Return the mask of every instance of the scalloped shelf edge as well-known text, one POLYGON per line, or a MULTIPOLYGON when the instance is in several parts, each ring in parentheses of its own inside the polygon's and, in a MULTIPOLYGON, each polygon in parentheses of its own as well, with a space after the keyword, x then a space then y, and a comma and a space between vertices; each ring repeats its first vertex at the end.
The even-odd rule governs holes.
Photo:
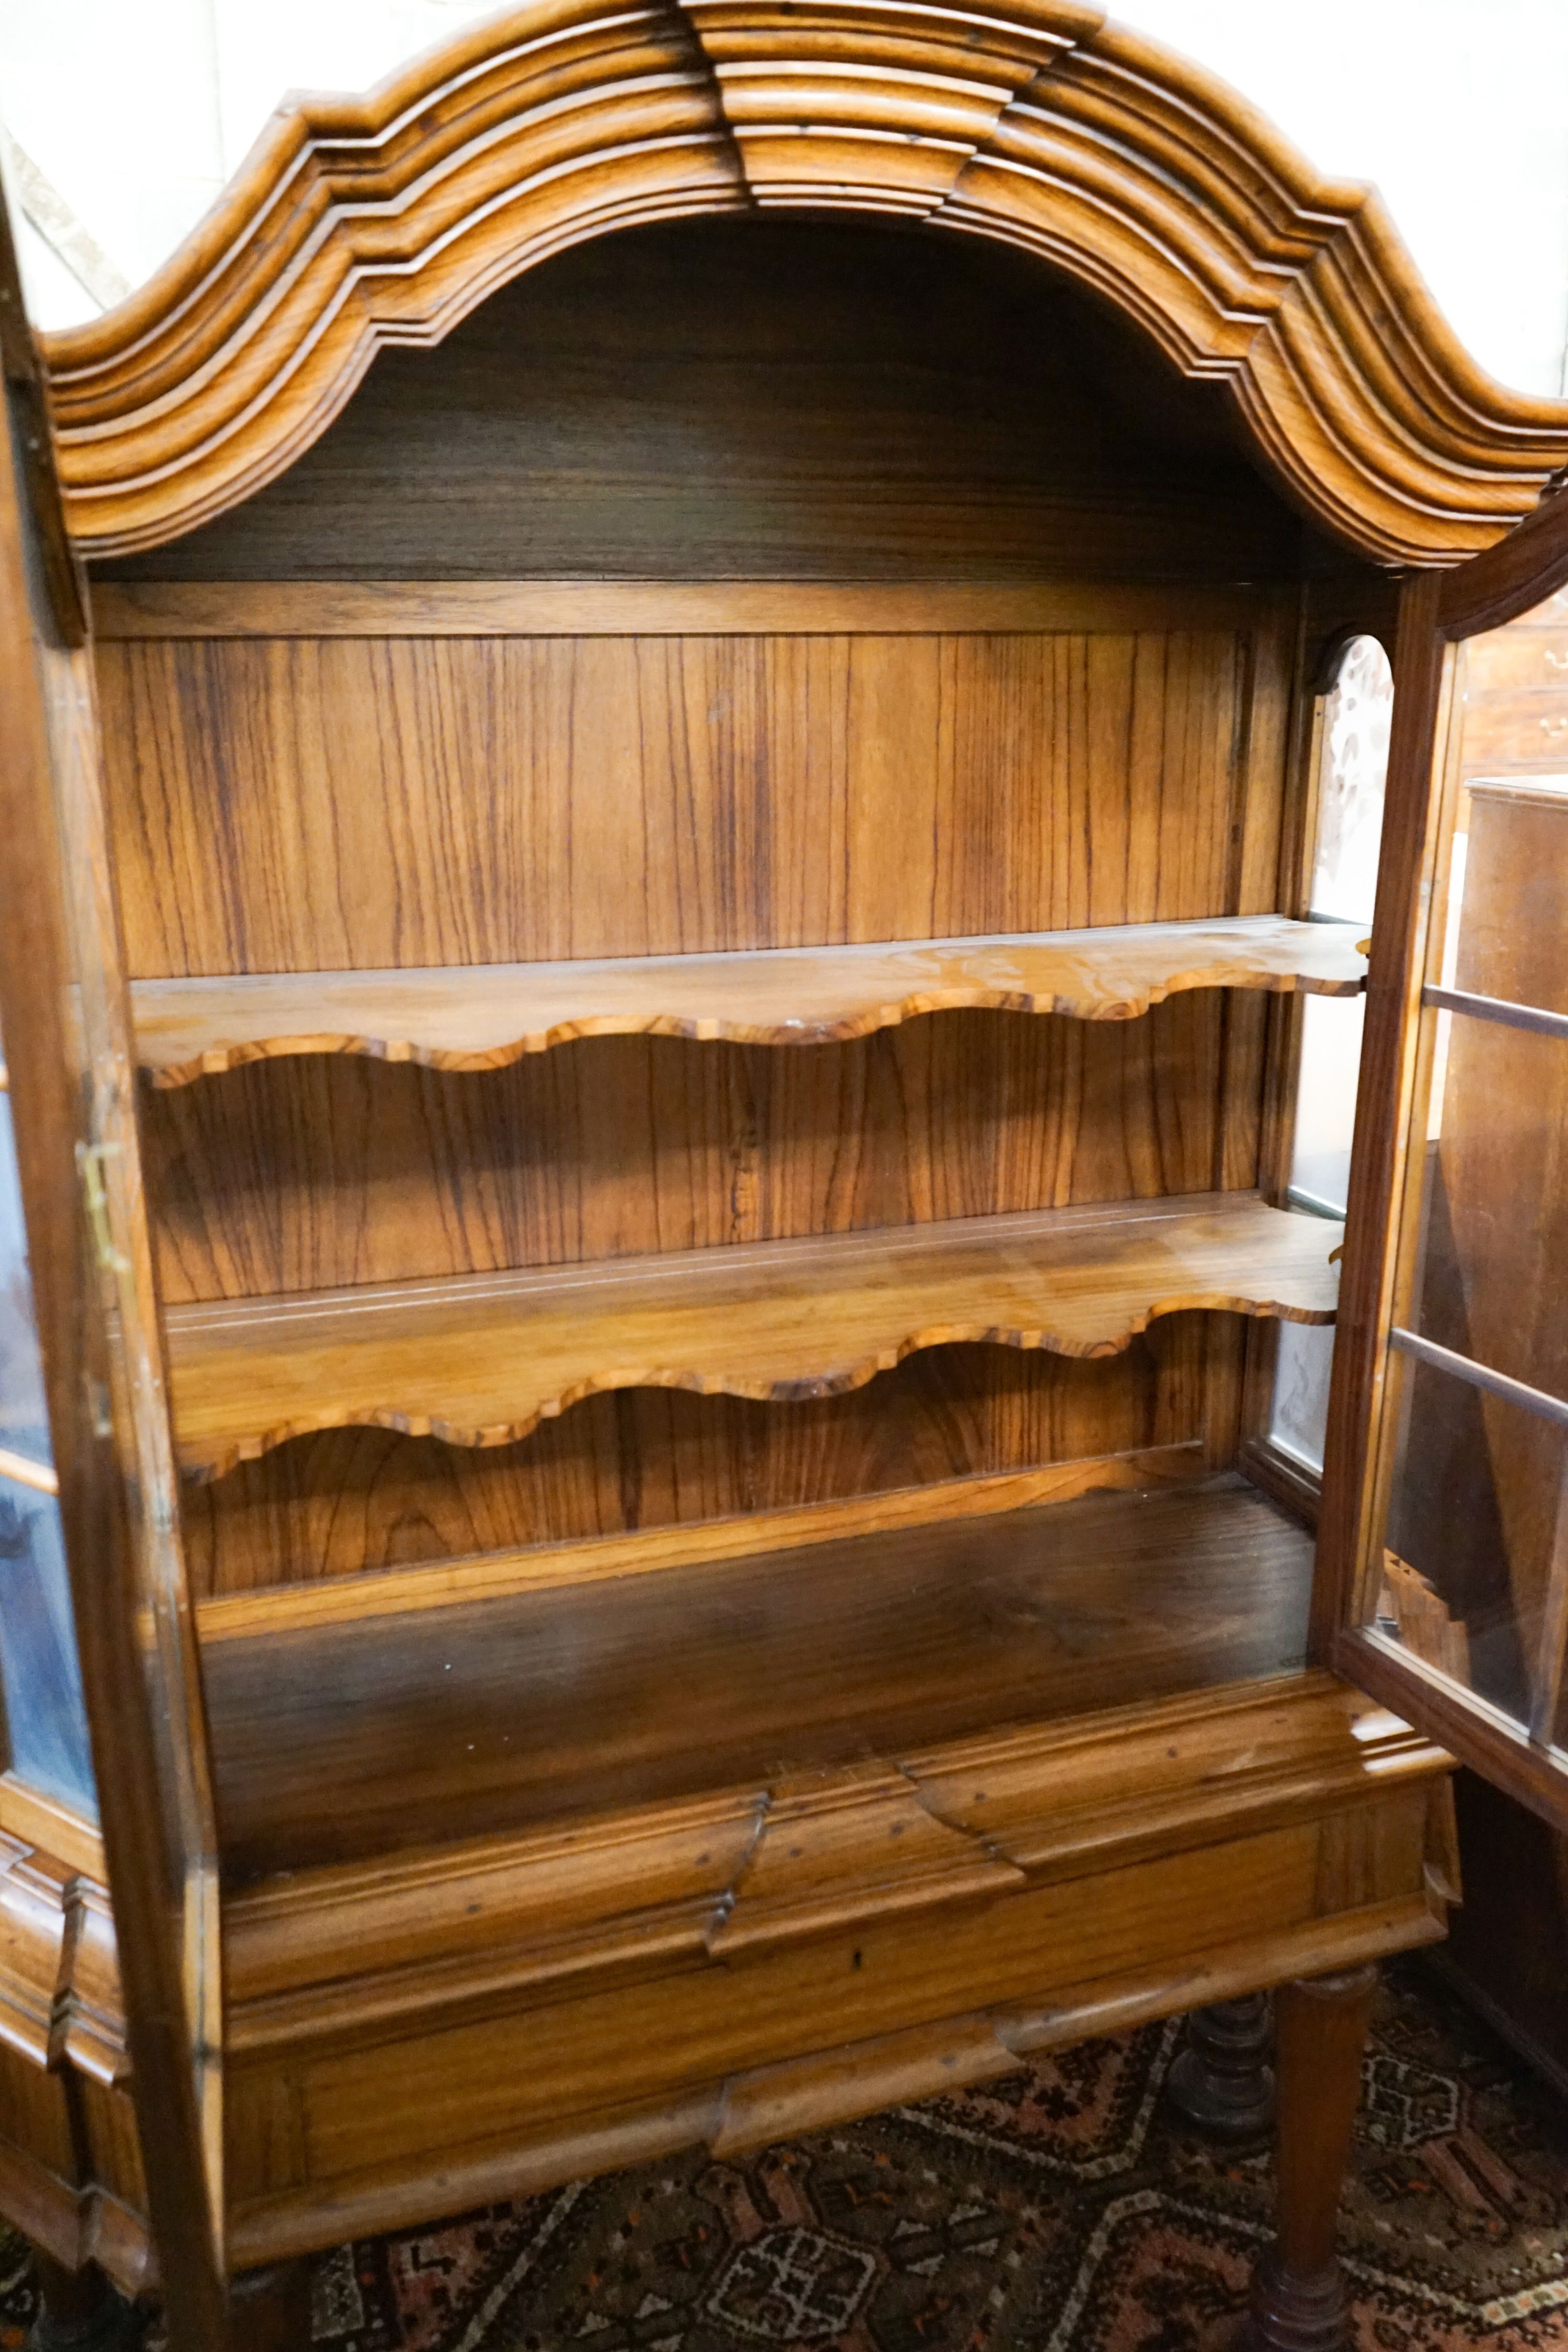
POLYGON ((1077 1344, 1040 1329, 952 1323, 921 1328, 894 1345, 809 1378, 761 1381, 726 1371, 708 1372, 694 1368, 606 1369, 572 1384, 522 1414, 477 1428, 390 1405, 340 1408, 321 1416, 296 1417, 275 1423, 195 1459, 181 1447, 182 1474, 192 1484, 208 1484, 296 1439, 351 1427, 374 1427, 477 1451, 520 1442, 540 1425, 595 1395, 628 1389, 677 1388, 700 1395, 726 1395, 758 1402, 800 1402, 850 1393, 920 1351, 945 1345, 989 1344, 1092 1361, 1121 1353, 1156 1319, 1178 1312, 1231 1312, 1254 1319, 1327 1326, 1334 1322, 1336 1309, 1309 1309, 1284 1302, 1216 1292, 1187 1292, 1155 1300, 1116 1335, 1077 1344))
MULTIPOLYGON (((981 1010, 1089 1021, 1125 1022, 1142 1017, 1175 995, 1207 989, 1234 988, 1282 995, 1299 993, 1346 999, 1364 992, 1364 979, 1268 969, 1237 956, 1218 956, 1139 987, 1102 994, 1016 988, 974 982, 919 988, 832 1018, 749 1020, 718 1014, 622 1010, 573 1014, 488 1045, 466 1047, 434 1045, 413 1035, 349 1030, 284 1031, 214 1045, 170 1062, 149 1059, 150 1040, 139 1041, 139 1060, 155 1090, 169 1091, 256 1062, 305 1056, 355 1056, 457 1074, 497 1070, 564 1045, 593 1038, 641 1034, 771 1048, 848 1043, 939 1012, 981 1010)), ((170 982, 136 982, 144 1004, 170 982)))

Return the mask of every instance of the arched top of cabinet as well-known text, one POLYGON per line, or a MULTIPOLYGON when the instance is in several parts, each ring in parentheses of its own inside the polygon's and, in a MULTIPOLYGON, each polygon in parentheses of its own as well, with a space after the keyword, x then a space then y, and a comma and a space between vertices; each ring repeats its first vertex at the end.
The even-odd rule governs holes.
POLYGON ((621 227, 707 213, 776 210, 879 215, 1022 247, 1121 309, 1186 377, 1222 383, 1253 445, 1308 514, 1361 552, 1385 563, 1449 563, 1490 543, 1528 509, 1568 454, 1568 404, 1507 392, 1475 366, 1435 307, 1373 191, 1320 178, 1264 120, 1218 80, 1067 0, 995 0, 967 9, 908 0, 648 0, 611 13, 577 0, 535 0, 461 35, 364 98, 301 97, 282 107, 215 209, 148 285, 99 320, 45 339, 70 528, 85 555, 154 547, 224 512, 285 471, 340 410, 379 349, 435 344, 490 292, 552 253, 621 227))

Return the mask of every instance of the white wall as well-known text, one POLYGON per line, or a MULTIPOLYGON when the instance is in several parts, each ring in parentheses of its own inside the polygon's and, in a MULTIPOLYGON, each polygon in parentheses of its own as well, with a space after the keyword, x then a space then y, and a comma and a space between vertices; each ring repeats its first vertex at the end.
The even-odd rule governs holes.
MULTIPOLYGON (((1506 383, 1542 393, 1562 390, 1568 329, 1568 0, 1129 0, 1121 20, 1209 66, 1270 114, 1323 171, 1377 183, 1439 302, 1478 360, 1506 383)), ((144 279, 207 207, 287 89, 361 89, 488 10, 488 0, 0 0, 0 109, 17 140, 131 282, 144 279)), ((97 309, 60 263, 28 232, 24 262, 40 322, 62 326, 97 309)))

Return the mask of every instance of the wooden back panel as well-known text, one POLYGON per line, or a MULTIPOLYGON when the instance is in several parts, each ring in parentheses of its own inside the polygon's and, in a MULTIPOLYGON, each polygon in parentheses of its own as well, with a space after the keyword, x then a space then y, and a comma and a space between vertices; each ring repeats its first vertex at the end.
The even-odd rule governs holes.
POLYGON ((1177 596, 1166 629, 947 634, 936 586, 925 634, 154 640, 105 644, 99 659, 131 965, 134 976, 455 964, 911 939, 1263 911, 1274 903, 1281 655, 1277 632, 1183 628, 1177 596))
MULTIPOLYGON (((1138 369, 1089 307, 1014 257, 950 255, 884 231, 716 223, 606 241, 507 289, 435 353, 385 357, 342 419, 284 483, 160 556, 118 565, 100 616, 99 676, 131 966, 137 976, 442 965, 926 938, 1260 912, 1280 905, 1301 531, 1228 447, 1207 395, 1138 369), (544 605, 498 583, 575 580, 544 605)), ((1123 1025, 953 1013, 838 1046, 757 1049, 642 1038, 588 1041, 483 1076, 298 1060, 233 1072, 146 1103, 167 1297, 214 1299, 1256 1183, 1270 1015, 1263 1000, 1206 992, 1123 1025)), ((627 1393, 484 1455, 367 1431, 287 1445, 188 1503, 198 1581, 214 1592, 1160 1444, 1236 1445, 1241 1341, 1216 1318, 1182 1318, 1103 1367, 945 1348, 821 1407, 627 1393)))
POLYGON ((1221 384, 1184 383, 1121 318, 1018 252, 870 222, 829 224, 755 217, 693 221, 609 236, 556 256, 495 294, 434 352, 383 352, 343 414, 286 476, 229 515, 166 547, 104 567, 120 579, 1127 579, 1281 581, 1298 575, 1304 528, 1246 461, 1221 384))

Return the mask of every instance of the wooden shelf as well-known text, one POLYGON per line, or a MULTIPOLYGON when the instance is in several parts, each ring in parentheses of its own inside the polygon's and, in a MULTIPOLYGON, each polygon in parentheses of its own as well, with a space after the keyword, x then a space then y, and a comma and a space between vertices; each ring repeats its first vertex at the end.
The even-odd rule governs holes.
POLYGON ((1184 1309, 1217 1309, 1308 1322, 1333 1320, 1338 1277, 1328 1258, 1338 1231, 1237 1192, 1130 1202, 646 1256, 524 1272, 172 1308, 167 1316, 174 1416, 181 1463, 188 1474, 210 1478, 300 1433, 348 1424, 375 1424, 476 1447, 512 1442, 590 1393, 630 1387, 672 1386, 765 1401, 790 1401, 851 1391, 918 1349, 968 1339, 1087 1357, 1118 1352, 1155 1318, 1184 1309))
POLYGON ((231 1882, 750 1784, 758 1805, 789 1796, 804 1776, 890 1759, 913 1767, 936 1743, 1015 1723, 1051 1721, 1297 1669, 1303 1659, 1312 1539, 1234 1475, 1182 1487, 1113 1494, 595 1581, 423 1612, 225 1639, 203 1649, 225 1872, 231 1882))
POLYGON ((1269 915, 1035 934, 609 961, 138 981, 132 988, 139 1059, 158 1087, 174 1087, 255 1059, 313 1054, 354 1054, 456 1071, 492 1069, 579 1037, 643 1033, 771 1045, 820 1044, 854 1038, 933 1011, 977 1007, 1112 1021, 1135 1017, 1176 992, 1220 986, 1350 996, 1364 985, 1363 925, 1301 922, 1269 915))

